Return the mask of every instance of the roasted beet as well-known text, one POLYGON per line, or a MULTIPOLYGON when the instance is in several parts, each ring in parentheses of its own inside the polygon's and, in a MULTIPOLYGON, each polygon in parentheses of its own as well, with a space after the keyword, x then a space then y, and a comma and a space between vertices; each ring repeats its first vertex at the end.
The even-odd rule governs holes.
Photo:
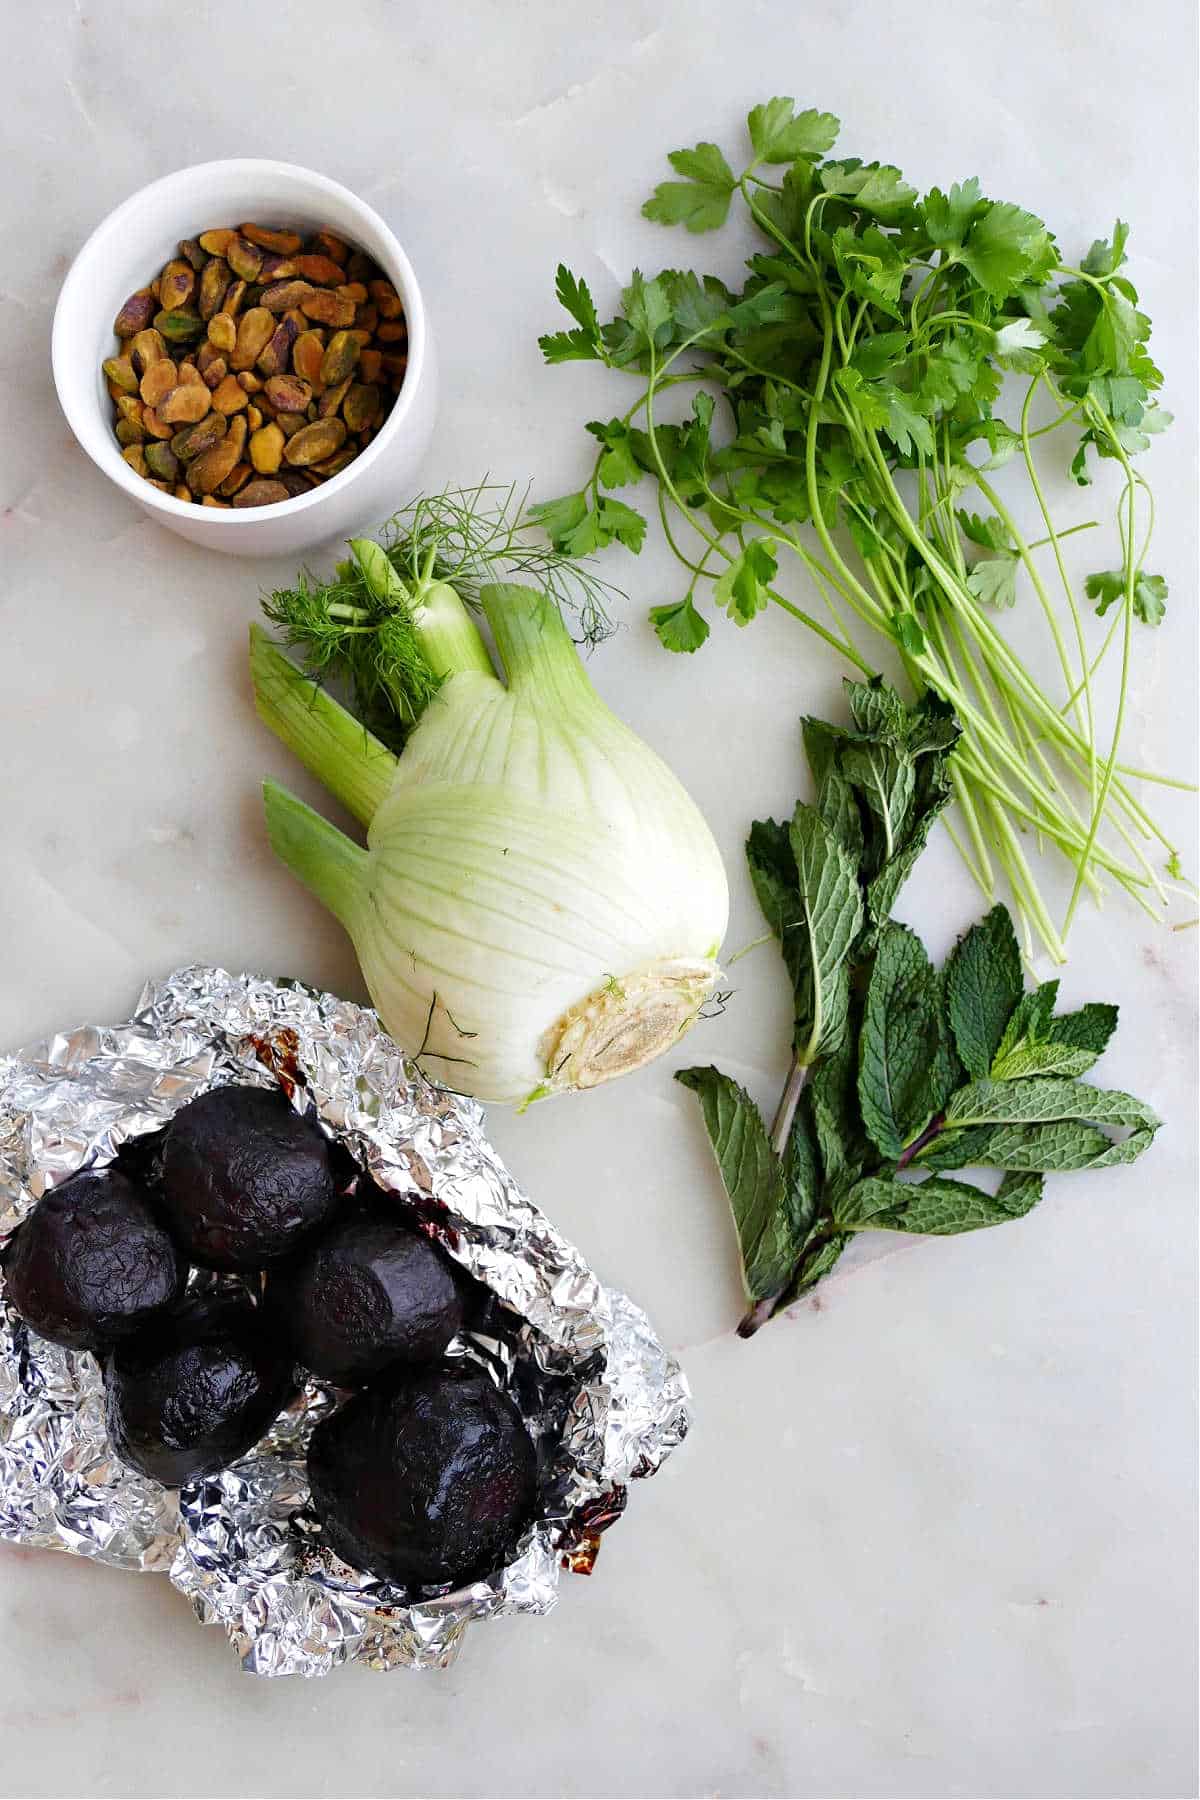
POLYGON ((260 1439, 295 1390, 290 1355, 249 1300, 230 1296, 193 1296, 162 1325, 115 1349, 104 1362, 107 1432, 121 1460, 171 1487, 237 1460, 260 1439))
POLYGON ((411 1364, 437 1361, 463 1322, 465 1282, 445 1257, 423 1237, 383 1210, 355 1207, 295 1258, 273 1268, 267 1278, 266 1304, 289 1337, 297 1361, 318 1376, 346 1387, 363 1383, 395 1361, 411 1364))
POLYGON ((360 1392, 316 1427, 309 1445, 308 1471, 313 1503, 331 1548, 354 1568, 412 1587, 462 1582, 488 1574, 498 1564, 532 1514, 536 1491, 536 1458, 533 1444, 514 1403, 472 1364, 446 1364, 423 1370, 392 1370, 373 1387, 360 1392))
POLYGON ((118 1170, 108 1169, 78 1173, 47 1193, 11 1238, 4 1254, 6 1297, 25 1322, 41 1336, 68 1348, 101 1351, 160 1317, 181 1297, 187 1269, 171 1237, 155 1217, 145 1194, 118 1170))
POLYGON ((326 1142, 319 1129, 296 1113, 278 1088, 225 1087, 213 1089, 180 1109, 171 1122, 163 1147, 161 1187, 163 1213, 175 1237, 197 1264, 221 1270, 253 1270, 293 1252, 330 1214, 338 1200, 326 1142))

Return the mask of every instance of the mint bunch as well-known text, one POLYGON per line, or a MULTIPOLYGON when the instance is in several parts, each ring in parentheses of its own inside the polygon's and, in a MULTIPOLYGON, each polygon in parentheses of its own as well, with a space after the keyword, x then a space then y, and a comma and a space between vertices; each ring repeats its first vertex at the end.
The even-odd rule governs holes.
POLYGON ((1104 1051, 1117 1025, 1117 1007, 1096 1003, 1056 1016, 1057 980, 1026 993, 1020 950, 1009 912, 999 904, 965 934, 941 970, 934 967, 917 935, 889 915, 936 818, 951 798, 958 726, 949 708, 931 695, 909 708, 879 679, 847 684, 851 723, 845 728, 806 718, 803 737, 815 798, 798 804, 789 825, 762 821, 752 827, 746 850, 756 893, 781 947, 795 998, 794 1062, 771 1130, 742 1087, 713 1067, 682 1070, 677 1078, 697 1094, 737 1227, 749 1310, 739 1330, 749 1336, 777 1310, 828 1274, 855 1233, 864 1229, 950 1235, 1023 1217, 1042 1198, 1044 1174, 1131 1162, 1147 1148, 1161 1122, 1142 1101, 1080 1080, 1104 1051), (988 1188, 947 1173, 966 1169, 998 1171, 999 1183, 988 1188))

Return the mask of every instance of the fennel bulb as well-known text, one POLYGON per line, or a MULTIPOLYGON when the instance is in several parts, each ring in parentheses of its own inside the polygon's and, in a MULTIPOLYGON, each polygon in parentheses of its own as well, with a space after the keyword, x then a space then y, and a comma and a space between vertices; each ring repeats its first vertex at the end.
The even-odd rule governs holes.
POLYGON ((676 1043, 713 989, 728 910, 727 884, 718 850, 699 811, 667 766, 598 698, 553 600, 534 588, 498 583, 482 587, 479 598, 508 679, 501 682, 469 613, 453 587, 431 576, 407 590, 379 546, 360 540, 351 547, 370 592, 399 604, 435 686, 398 756, 292 664, 258 627, 251 628, 251 665, 260 716, 368 829, 365 850, 274 782, 264 784, 269 839, 283 861, 340 920, 353 941, 371 998, 390 1034, 437 1080, 481 1099, 518 1103, 591 1086, 639 1067, 676 1043))

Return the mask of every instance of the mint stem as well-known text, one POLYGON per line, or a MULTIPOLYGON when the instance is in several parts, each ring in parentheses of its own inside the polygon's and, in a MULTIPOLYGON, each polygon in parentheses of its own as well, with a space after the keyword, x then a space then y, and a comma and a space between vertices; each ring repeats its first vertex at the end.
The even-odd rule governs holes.
POLYGON ((798 1052, 794 1051, 788 1077, 770 1131, 770 1141, 773 1152, 782 1160, 785 1156, 801 1095, 809 1076, 809 1065, 800 1063, 798 1052))
MULTIPOLYGON (((800 1062, 798 1052, 794 1051, 788 1076, 770 1131, 770 1143, 773 1154, 782 1162, 785 1157, 801 1096, 809 1075, 809 1065, 800 1062)), ((737 1333, 742 1338, 750 1338, 772 1317, 791 1284, 790 1277, 789 1282, 774 1292, 759 1299, 738 1324, 737 1333)))
POLYGON ((897 1172, 907 1168, 918 1153, 939 1136, 945 1125, 945 1112, 937 1112, 924 1129, 902 1152, 896 1166, 897 1172))

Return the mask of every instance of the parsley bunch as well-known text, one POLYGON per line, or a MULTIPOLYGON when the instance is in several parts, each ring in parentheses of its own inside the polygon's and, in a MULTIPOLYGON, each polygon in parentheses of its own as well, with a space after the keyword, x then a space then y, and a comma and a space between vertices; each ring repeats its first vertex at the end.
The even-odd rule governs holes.
POLYGON ((749 1310, 740 1328, 745 1337, 829 1272, 855 1234, 863 1229, 949 1235, 1023 1217, 1042 1197, 1044 1173, 1131 1163, 1150 1144, 1160 1122, 1142 1101, 1079 1081, 1103 1052, 1117 1024, 1117 1008, 1099 1003, 1055 1017, 1056 979, 1025 993, 1020 952, 1010 915, 998 904, 962 938, 942 971, 933 968, 918 937, 888 914, 950 792, 963 741, 949 708, 929 695, 908 709, 879 679, 847 685, 851 722, 847 729, 806 718, 802 733, 815 789, 812 803, 799 802, 789 823, 756 822, 746 851, 758 899, 782 949, 796 1002, 792 1067, 770 1132, 744 1089, 714 1067, 683 1069, 677 1078, 697 1093, 737 1227, 749 1310), (994 1193, 945 1173, 967 1168, 1003 1171, 994 1193))
POLYGON ((770 603, 781 606, 869 675, 873 668, 854 635, 862 624, 889 640, 916 694, 933 693, 954 706, 964 737, 951 777, 960 817, 954 838, 976 882, 990 898, 1004 876, 1031 951, 1034 933, 1057 961, 1081 895, 1115 881, 1156 917, 1168 897, 1158 863, 1178 879, 1177 854, 1129 784, 1148 775, 1119 756, 1135 632, 1162 620, 1167 583, 1145 568, 1153 516, 1149 490, 1132 460, 1170 420, 1153 398, 1162 379, 1149 354, 1150 323, 1125 272, 1126 225, 1071 267, 1041 220, 1014 204, 987 200, 975 178, 920 197, 893 165, 829 158, 840 122, 780 97, 749 112, 750 159, 738 175, 712 142, 670 155, 678 179, 660 183, 644 214, 701 233, 724 225, 734 198, 745 204, 764 241, 739 292, 714 277, 667 269, 650 280, 635 272, 617 317, 602 326, 586 284, 560 266, 556 293, 575 324, 539 340, 548 363, 593 359, 638 378, 639 394, 621 415, 587 425, 600 446, 586 487, 532 509, 558 550, 578 556, 616 541, 639 551, 647 520, 611 492, 652 476, 664 534, 690 575, 683 596, 650 614, 667 649, 694 653, 710 635, 701 597, 743 626, 770 603), (1066 433, 1075 481, 1086 487, 1094 457, 1117 464, 1123 480, 1115 514, 1119 566, 1088 576, 1083 595, 1111 620, 1098 650, 1091 646, 1061 546, 1071 531, 1050 516, 1037 458, 1066 433), (1016 601, 1018 576, 1027 580, 1049 633, 1057 688, 1048 694, 1001 632, 997 617, 1016 601), (1069 858, 1075 881, 1061 925, 1050 915, 1021 842, 1030 832, 1069 858), (1044 533, 1030 542, 992 480, 1005 463, 1024 475, 1044 533), (785 598, 774 585, 784 551, 797 555, 828 612, 824 621, 785 598), (1121 660, 1113 718, 1101 721, 1096 672, 1114 647, 1121 660), (691 392, 690 417, 664 423, 661 402, 677 386, 691 392), (1020 389, 1011 423, 997 411, 1008 376, 1020 389))

